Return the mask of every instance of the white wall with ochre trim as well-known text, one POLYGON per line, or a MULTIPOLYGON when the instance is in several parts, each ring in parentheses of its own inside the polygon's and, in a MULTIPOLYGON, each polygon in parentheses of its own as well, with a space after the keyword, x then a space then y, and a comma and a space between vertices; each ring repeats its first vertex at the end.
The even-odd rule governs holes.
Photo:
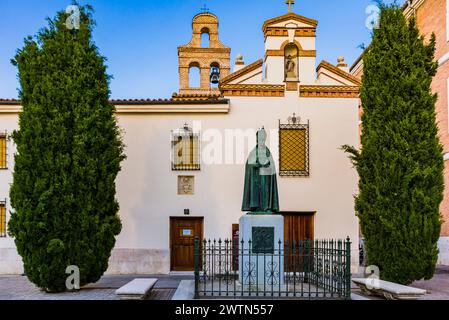
MULTIPOLYGON (((240 164, 203 164, 200 172, 188 172, 195 177, 195 196, 177 196, 177 175, 187 173, 170 171, 170 131, 180 127, 186 122, 201 121, 203 134, 211 129, 225 134, 228 129, 256 129, 264 126, 268 130, 278 130, 278 119, 284 121, 295 112, 304 122, 310 119, 310 178, 278 178, 281 211, 316 211, 315 224, 315 238, 343 238, 350 236, 352 240, 353 268, 357 267, 358 222, 355 215, 353 195, 357 193, 357 175, 348 158, 339 148, 345 144, 358 145, 358 99, 311 99, 299 98, 298 92, 286 92, 286 96, 281 98, 262 98, 232 97, 229 114, 118 114, 118 122, 124 132, 127 158, 117 179, 117 194, 123 226, 111 258, 109 273, 168 273, 170 265, 169 244, 169 216, 183 216, 184 209, 190 209, 191 215, 204 217, 205 238, 226 238, 231 236, 232 224, 238 223, 240 216, 244 177, 244 161, 249 151, 255 144, 255 135, 249 139, 247 151, 240 164)), ((0 127, 10 130, 17 128, 17 115, 1 115, 0 127)), ((11 173, 2 172, 0 192, 7 194, 11 173)), ((278 168, 278 140, 276 135, 268 142, 278 168)), ((12 239, 0 239, 0 251, 12 250, 14 246, 12 239)), ((0 266, 0 274, 12 269, 11 263, 8 268, 0 266)), ((20 273, 20 268, 16 268, 16 273, 20 273)), ((206 146, 203 142, 203 152, 206 146)))

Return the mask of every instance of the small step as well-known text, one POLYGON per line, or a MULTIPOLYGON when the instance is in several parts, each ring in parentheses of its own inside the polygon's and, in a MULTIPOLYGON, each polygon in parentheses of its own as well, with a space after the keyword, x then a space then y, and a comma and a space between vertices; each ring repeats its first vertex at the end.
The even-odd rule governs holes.
POLYGON ((159 279, 135 279, 124 286, 118 289, 115 293, 123 300, 142 300, 146 298, 149 294, 159 279))
POLYGON ((172 271, 168 274, 171 276, 194 276, 194 272, 192 271, 172 271))

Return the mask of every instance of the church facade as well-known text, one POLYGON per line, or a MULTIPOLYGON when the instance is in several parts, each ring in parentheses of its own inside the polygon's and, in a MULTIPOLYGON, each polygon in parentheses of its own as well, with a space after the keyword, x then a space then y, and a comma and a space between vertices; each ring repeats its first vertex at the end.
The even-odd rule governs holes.
MULTIPOLYGON (((316 63, 316 33, 318 21, 290 12, 264 22, 262 30, 265 37, 264 57, 247 65, 239 54, 231 67, 231 49, 222 43, 219 37, 218 17, 208 11, 197 15, 192 20, 192 41, 178 48, 180 89, 170 100, 113 100, 119 125, 122 129, 127 158, 117 179, 117 194, 123 227, 111 256, 109 274, 166 274, 173 271, 193 271, 193 239, 197 236, 203 239, 229 239, 237 235, 239 218, 243 215, 242 206, 246 158, 256 144, 256 131, 263 127, 268 134, 267 144, 276 163, 279 198, 279 214, 285 217, 284 235, 286 240, 319 239, 344 239, 349 236, 352 242, 352 271, 358 268, 358 221, 354 209, 354 196, 357 192, 358 176, 346 154, 341 149, 342 145, 358 145, 358 97, 360 81, 349 73, 349 69, 340 56, 337 66, 325 61, 316 63), (192 74, 195 69, 199 75, 199 84, 194 84, 192 74)), ((9 136, 11 132, 18 129, 18 115, 21 109, 20 101, 0 99, 0 128, 3 133, 0 144, 3 154, 0 175, 1 222, 0 235, 0 274, 15 274, 24 272, 12 238, 7 235, 7 223, 12 209, 8 199, 14 161, 15 146, 9 136)))

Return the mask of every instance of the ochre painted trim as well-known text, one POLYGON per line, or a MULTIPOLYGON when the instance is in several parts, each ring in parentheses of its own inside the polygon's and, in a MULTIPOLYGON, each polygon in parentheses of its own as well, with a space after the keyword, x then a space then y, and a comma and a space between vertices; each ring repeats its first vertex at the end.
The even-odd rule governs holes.
POLYGON ((243 68, 238 71, 231 74, 224 78, 220 81, 220 86, 224 85, 234 80, 239 78, 244 75, 253 71, 263 66, 263 60, 261 59, 243 68))
POLYGON ((311 25, 311 26, 315 27, 318 25, 318 21, 313 19, 308 18, 294 13, 287 13, 287 14, 277 17, 268 20, 264 22, 262 29, 264 33, 270 25, 281 22, 291 20, 296 20, 296 21, 311 25))
POLYGON ((320 73, 331 79, 341 84, 342 85, 346 85, 346 83, 341 80, 334 77, 332 73, 332 75, 325 72, 322 72, 320 73))
POLYGON ((300 97, 309 98, 359 98, 359 86, 332 86, 310 85, 305 85, 300 87, 300 94, 299 92, 300 97))
POLYGON ((361 80, 349 73, 344 71, 328 62, 323 60, 318 66, 316 71, 319 72, 320 68, 324 68, 349 81, 352 82, 357 85, 361 85, 361 80))
POLYGON ((208 54, 215 53, 230 53, 231 51, 231 49, 227 47, 223 48, 208 48, 188 47, 184 46, 182 47, 178 47, 178 53, 184 52, 191 53, 206 53, 204 54, 210 53, 208 54))
MULTIPOLYGON (((265 57, 265 59, 266 61, 267 57, 274 57, 272 56, 282 57, 286 54, 285 53, 283 50, 266 50, 265 57)), ((316 50, 299 50, 299 57, 316 57, 316 50)))
POLYGON ((267 85, 241 84, 237 84, 233 85, 229 84, 221 87, 221 89, 223 96, 241 96, 264 97, 285 97, 285 85, 267 85))
MULTIPOLYGON (((268 27, 265 33, 265 39, 268 37, 288 37, 288 29, 286 28, 274 27, 268 27)), ((295 32, 295 37, 316 37, 316 28, 302 27, 303 28, 296 29, 295 32)))
POLYGON ((298 91, 298 82, 292 82, 288 81, 290 82, 286 82, 286 91, 298 91))

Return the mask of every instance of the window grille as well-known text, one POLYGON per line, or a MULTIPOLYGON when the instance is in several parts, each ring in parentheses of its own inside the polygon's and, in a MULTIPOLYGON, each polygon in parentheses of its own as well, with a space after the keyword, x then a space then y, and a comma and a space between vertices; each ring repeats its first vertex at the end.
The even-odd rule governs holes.
POLYGON ((7 169, 7 134, 5 133, 0 133, 0 169, 7 169))
POLYGON ((2 238, 6 237, 6 201, 0 201, 0 238, 2 238))
POLYGON ((189 128, 186 126, 183 128, 172 132, 171 142, 172 146, 172 159, 171 159, 173 171, 195 171, 200 170, 200 133, 195 133, 189 128))
POLYGON ((310 175, 309 154, 309 122, 305 124, 296 123, 296 117, 293 117, 294 121, 289 121, 289 124, 283 124, 279 123, 279 156, 280 176, 301 177, 307 177, 310 175))

